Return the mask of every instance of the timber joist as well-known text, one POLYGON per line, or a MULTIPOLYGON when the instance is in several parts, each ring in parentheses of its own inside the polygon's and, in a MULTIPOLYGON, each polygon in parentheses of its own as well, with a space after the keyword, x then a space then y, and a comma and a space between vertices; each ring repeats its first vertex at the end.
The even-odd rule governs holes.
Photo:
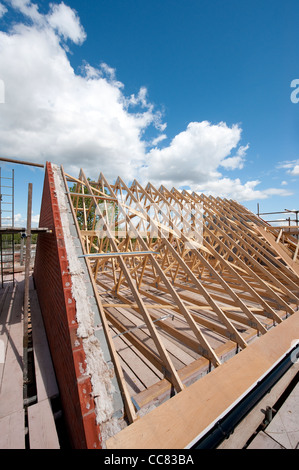
POLYGON ((135 180, 128 186, 119 176, 113 185, 101 173, 97 181, 90 181, 82 170, 77 178, 67 174, 62 170, 68 195, 83 248, 84 255, 97 296, 104 327, 112 354, 129 422, 135 421, 140 411, 137 403, 157 404, 162 396, 180 393, 193 381, 214 368, 218 368, 232 355, 247 348, 250 342, 257 340, 296 311, 299 303, 299 273, 298 242, 291 234, 283 235, 236 202, 161 186, 157 188, 149 182, 145 187, 135 180), (151 398, 138 400, 139 395, 151 398), (218 353, 225 349, 225 354, 218 353))

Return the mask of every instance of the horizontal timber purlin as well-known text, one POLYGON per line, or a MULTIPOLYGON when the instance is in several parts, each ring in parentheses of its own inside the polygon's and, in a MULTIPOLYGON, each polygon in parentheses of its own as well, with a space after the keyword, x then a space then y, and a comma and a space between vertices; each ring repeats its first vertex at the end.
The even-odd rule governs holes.
POLYGON ((290 249, 290 243, 282 246, 279 233, 237 202, 163 187, 157 188, 149 182, 145 188, 136 179, 129 187, 119 176, 114 184, 110 184, 101 172, 97 181, 90 181, 81 168, 78 178, 64 173, 69 188, 67 192, 78 225, 87 266, 92 277, 109 341, 119 371, 118 378, 122 390, 129 422, 135 421, 140 406, 159 401, 160 396, 173 392, 180 395, 204 367, 207 372, 222 367, 227 358, 218 352, 225 346, 234 353, 248 348, 248 342, 258 341, 294 313, 299 303, 296 246, 290 249), (136 383, 150 383, 145 378, 150 363, 157 372, 156 383, 134 395, 135 412, 132 408, 130 387, 136 378, 136 383), (125 363, 125 349, 131 350, 130 355, 137 354, 140 359, 138 364, 144 363, 144 372, 138 365, 138 376, 133 364, 125 363), (262 236, 265 229, 275 240, 275 246, 262 236), (278 256, 277 247, 283 250, 284 256, 278 256), (286 262, 292 258, 293 268, 286 262), (187 364, 188 357, 195 360, 187 364), (124 337, 125 343, 118 339, 124 337))

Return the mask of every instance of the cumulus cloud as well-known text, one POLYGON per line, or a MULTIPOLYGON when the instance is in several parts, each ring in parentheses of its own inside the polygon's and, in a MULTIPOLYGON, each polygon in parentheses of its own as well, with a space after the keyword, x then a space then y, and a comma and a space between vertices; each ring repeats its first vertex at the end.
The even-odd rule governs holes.
POLYGON ((61 40, 81 41, 85 38, 78 18, 70 8, 63 4, 52 6, 48 15, 41 15, 35 5, 28 1, 12 0, 10 4, 31 19, 32 24, 16 24, 8 33, 0 32, 0 76, 6 86, 5 105, 0 108, 0 154, 10 157, 26 159, 38 162, 48 160, 62 164, 70 171, 77 174, 82 166, 93 176, 98 176, 97 172, 101 169, 110 178, 120 174, 129 179, 144 159, 146 145, 141 137, 147 127, 152 125, 159 133, 163 126, 160 113, 156 112, 153 105, 147 101, 146 91, 143 87, 134 97, 126 98, 122 91, 122 84, 116 81, 114 71, 105 64, 93 67, 88 64, 82 64, 80 74, 76 74, 69 61, 66 50, 61 44, 61 40))
MULTIPOLYGON (((26 17, 26 21, 14 24, 8 32, 0 31, 0 77, 5 85, 5 103, 0 106, 0 154, 15 158, 43 163, 47 160, 63 165, 68 172, 76 176, 82 166, 90 178, 97 177, 101 170, 110 180, 120 176, 129 182, 135 178, 169 186, 189 186, 197 190, 213 190, 217 196, 221 194, 241 200, 268 197, 272 194, 287 195, 284 189, 257 190, 258 180, 242 183, 240 179, 231 179, 221 173, 243 168, 249 144, 241 145, 242 129, 236 124, 230 127, 224 122, 213 124, 207 121, 189 123, 186 129, 179 133, 166 145, 166 124, 163 119, 163 113, 149 100, 147 87, 142 87, 130 96, 125 95, 125 85, 117 79, 115 69, 106 63, 92 64, 84 62, 76 72, 72 66, 68 56, 72 44, 81 45, 87 37, 77 12, 64 3, 50 3, 48 14, 40 13, 37 5, 28 0, 10 0, 5 3, 26 17)), ((6 12, 0 3, 0 16, 6 12)))
POLYGON ((239 154, 234 157, 230 157, 231 151, 238 146, 241 135, 241 129, 236 125, 229 127, 224 123, 214 125, 206 121, 201 122, 190 122, 186 130, 180 133, 174 137, 169 146, 161 149, 155 148, 151 150, 148 155, 148 159, 147 174, 155 181, 162 181, 164 185, 173 182, 182 185, 190 185, 197 184, 206 180, 220 177, 221 175, 218 170, 218 166, 234 166, 238 165, 243 155, 239 154))

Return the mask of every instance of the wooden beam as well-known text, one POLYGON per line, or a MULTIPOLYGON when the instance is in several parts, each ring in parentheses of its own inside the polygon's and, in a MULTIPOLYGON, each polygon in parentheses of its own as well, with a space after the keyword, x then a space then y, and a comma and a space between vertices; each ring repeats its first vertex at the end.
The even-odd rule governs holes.
POLYGON ((38 167, 44 168, 44 164, 32 163, 33 162, 23 161, 15 159, 0 157, 0 161, 8 162, 10 163, 26 165, 38 167))
POLYGON ((274 235, 268 231, 262 228, 258 227, 256 227, 259 232, 264 239, 270 244, 273 249, 285 262, 294 273, 299 277, 299 263, 295 260, 292 259, 285 250, 285 249, 278 244, 276 242, 274 235))

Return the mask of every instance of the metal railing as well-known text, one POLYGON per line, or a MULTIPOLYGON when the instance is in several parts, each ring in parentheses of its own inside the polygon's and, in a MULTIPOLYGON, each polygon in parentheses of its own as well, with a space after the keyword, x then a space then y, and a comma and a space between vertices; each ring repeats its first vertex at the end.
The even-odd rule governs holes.
POLYGON ((259 203, 257 206, 257 216, 259 217, 267 215, 275 215, 279 214, 290 215, 284 219, 266 220, 263 218, 266 222, 270 224, 275 223, 282 223, 286 226, 290 227, 292 226, 299 227, 299 210, 292 210, 284 209, 284 211, 264 212, 259 212, 259 203), (290 214, 294 214, 295 218, 291 218, 290 214))

